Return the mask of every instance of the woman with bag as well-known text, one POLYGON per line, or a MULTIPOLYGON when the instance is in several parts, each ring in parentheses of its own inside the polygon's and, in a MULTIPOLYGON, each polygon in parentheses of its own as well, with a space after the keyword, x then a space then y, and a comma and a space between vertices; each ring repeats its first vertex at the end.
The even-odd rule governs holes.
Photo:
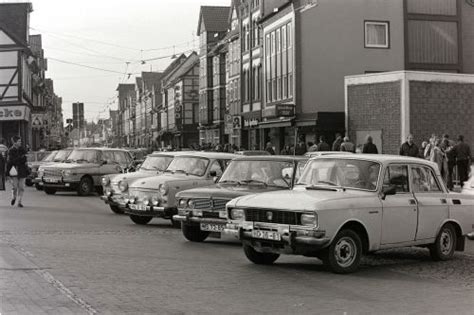
POLYGON ((25 184, 25 180, 28 175, 29 171, 27 164, 26 151, 22 146, 22 142, 20 136, 14 136, 12 139, 13 146, 8 150, 7 157, 7 166, 5 172, 6 176, 10 178, 10 181, 12 185, 12 196, 11 205, 14 206, 18 198, 17 207, 23 207, 22 203, 22 199, 24 191, 25 184))

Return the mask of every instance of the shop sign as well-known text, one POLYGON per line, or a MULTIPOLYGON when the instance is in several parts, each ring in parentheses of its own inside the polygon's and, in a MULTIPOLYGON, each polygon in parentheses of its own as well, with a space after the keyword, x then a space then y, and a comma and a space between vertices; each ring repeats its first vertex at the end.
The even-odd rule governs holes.
POLYGON ((245 119, 244 122, 244 127, 255 127, 259 125, 259 120, 255 118, 251 119, 245 119))
POLYGON ((295 114, 295 106, 291 104, 277 104, 276 107, 276 116, 279 117, 293 117, 295 114))
POLYGON ((232 134, 233 132, 233 119, 232 115, 228 114, 225 114, 224 117, 225 122, 224 127, 224 133, 227 134, 232 134))
POLYGON ((0 121, 8 121, 25 120, 29 121, 30 111, 30 109, 26 106, 0 106, 0 121))
POLYGON ((232 124, 233 125, 233 129, 241 129, 242 127, 242 117, 240 116, 233 116, 232 119, 233 119, 232 124))

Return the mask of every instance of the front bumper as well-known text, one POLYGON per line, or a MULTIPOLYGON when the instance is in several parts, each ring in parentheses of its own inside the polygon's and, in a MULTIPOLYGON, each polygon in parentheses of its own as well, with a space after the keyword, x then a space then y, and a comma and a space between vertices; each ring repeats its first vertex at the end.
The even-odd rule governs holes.
POLYGON ((307 228, 300 226, 293 226, 277 224, 270 224, 254 222, 250 223, 246 222, 245 224, 228 223, 224 231, 225 234, 230 235, 251 246, 256 250, 260 252, 282 254, 286 254, 312 256, 316 256, 315 254, 321 250, 329 246, 331 240, 326 235, 325 231, 318 230, 307 228), (264 239, 255 237, 253 233, 254 230, 263 231, 268 231, 279 235, 279 240, 264 239))
POLYGON ((150 206, 146 206, 144 210, 140 210, 132 209, 130 204, 127 204, 124 210, 126 214, 131 215, 141 216, 154 217, 158 217, 168 219, 172 219, 175 214, 176 216, 177 212, 177 208, 173 207, 150 206))
POLYGON ((114 195, 110 196, 103 195, 99 197, 106 203, 112 206, 117 206, 123 209, 125 209, 126 205, 122 196, 118 195, 114 195))
POLYGON ((68 181, 63 179, 53 182, 49 182, 43 178, 41 181, 41 186, 45 188, 51 188, 62 191, 73 191, 77 189, 79 185, 79 181, 68 181))

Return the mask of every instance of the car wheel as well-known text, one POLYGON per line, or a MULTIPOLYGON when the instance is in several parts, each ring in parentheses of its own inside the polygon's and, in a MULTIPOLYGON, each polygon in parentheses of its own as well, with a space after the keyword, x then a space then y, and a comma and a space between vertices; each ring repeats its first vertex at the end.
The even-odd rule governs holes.
POLYGON ((273 264, 279 257, 280 256, 279 254, 267 253, 262 253, 255 251, 255 249, 249 245, 248 244, 244 244, 243 246, 244 252, 247 258, 252 262, 256 264, 267 265, 273 264))
POLYGON ((111 210, 115 213, 118 214, 124 214, 124 212, 120 207, 112 205, 109 205, 111 210))
POLYGON ((338 233, 328 249, 324 251, 326 255, 322 260, 334 273, 343 274, 355 272, 358 268, 360 264, 362 253, 362 243, 358 234, 351 230, 343 230, 338 233))
POLYGON ((445 261, 451 259, 454 255, 455 250, 457 241, 457 236, 453 225, 448 223, 443 226, 440 231, 436 239, 434 244, 429 247, 431 256, 433 260, 438 261, 445 261))
POLYGON ((92 191, 93 187, 93 183, 91 179, 88 177, 83 177, 81 180, 77 189, 77 192, 79 196, 85 196, 89 195, 92 191))
POLYGON ((36 190, 41 191, 43 190, 43 187, 38 184, 35 184, 35 186, 36 190))
POLYGON ((44 188, 45 193, 48 195, 54 195, 56 193, 56 189, 50 188, 44 188))
POLYGON ((146 216, 130 215, 130 219, 136 224, 141 225, 145 225, 149 223, 152 219, 154 217, 150 216, 146 216))
POLYGON ((186 239, 193 242, 201 242, 205 240, 209 235, 209 232, 203 231, 201 231, 199 226, 192 225, 188 225, 183 223, 181 227, 182 231, 183 234, 186 239))

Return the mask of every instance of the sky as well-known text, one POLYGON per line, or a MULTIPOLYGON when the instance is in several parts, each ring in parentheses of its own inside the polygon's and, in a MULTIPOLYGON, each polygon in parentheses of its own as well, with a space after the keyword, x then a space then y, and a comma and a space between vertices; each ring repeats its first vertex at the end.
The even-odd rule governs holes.
MULTIPOLYGON (((48 63, 47 77, 54 80, 55 93, 63 98, 63 113, 65 119, 72 117, 72 103, 78 101, 85 103, 85 118, 90 121, 108 117, 108 109, 117 109, 117 94, 116 89, 119 83, 133 83, 141 71, 161 71, 172 61, 171 56, 197 48, 199 41, 196 35, 200 5, 230 5, 231 0, 84 0, 77 1, 60 0, 32 0, 33 10, 30 16, 30 34, 42 34, 43 46, 48 63), (142 64, 141 60, 161 58, 142 64), (107 71, 88 68, 82 66, 111 70, 107 71)), ((27 2, 22 0, 15 2, 27 2)))

